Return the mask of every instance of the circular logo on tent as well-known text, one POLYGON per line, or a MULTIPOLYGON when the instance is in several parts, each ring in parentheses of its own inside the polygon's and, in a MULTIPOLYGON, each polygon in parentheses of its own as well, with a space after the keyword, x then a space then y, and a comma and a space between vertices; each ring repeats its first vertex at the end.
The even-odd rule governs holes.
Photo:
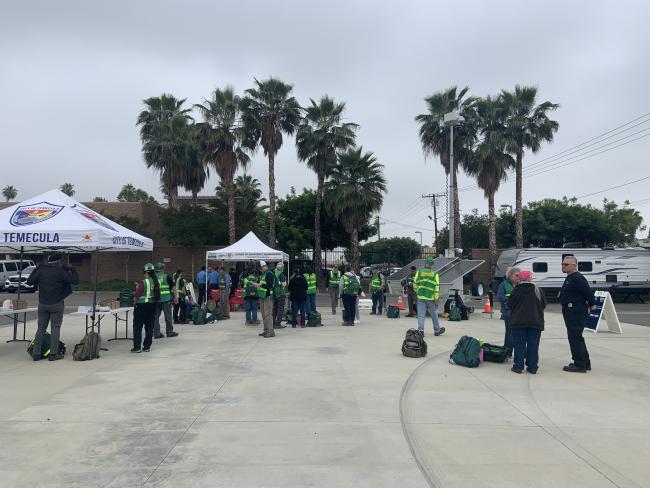
POLYGON ((50 204, 46 202, 40 202, 40 203, 29 205, 21 205, 15 210, 10 219, 10 224, 17 227, 35 224, 43 222, 56 216, 65 207, 58 205, 50 204))
POLYGON ((98 214, 88 208, 77 205, 73 205, 72 208, 82 216, 87 219, 107 229, 117 232, 117 230, 113 227, 103 218, 98 214))

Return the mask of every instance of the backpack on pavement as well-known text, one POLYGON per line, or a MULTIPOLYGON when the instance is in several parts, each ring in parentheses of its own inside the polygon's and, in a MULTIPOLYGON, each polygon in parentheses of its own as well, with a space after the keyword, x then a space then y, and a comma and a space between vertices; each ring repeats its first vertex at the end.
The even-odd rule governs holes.
POLYGON ((400 317, 400 310, 397 305, 388 305, 387 310, 387 318, 395 319, 400 317))
POLYGON ((457 306, 451 305, 450 310, 448 318, 449 321, 461 321, 462 316, 461 315, 461 311, 457 306))
POLYGON ((507 354, 505 346, 494 345, 487 343, 482 344, 483 356, 483 360, 489 362, 502 363, 506 361, 507 354))
POLYGON ((425 357, 427 354, 427 344, 424 339, 423 333, 416 329, 408 329, 405 336, 401 349, 404 356, 414 358, 425 357))
POLYGON ((315 327, 322 326, 321 315, 319 312, 315 311, 311 312, 308 316, 307 325, 309 327, 315 327))
POLYGON ((99 351, 100 351, 102 339, 98 332, 91 331, 84 336, 79 343, 75 345, 73 352, 73 359, 76 361, 83 361, 95 359, 100 357, 99 351))
POLYGON ((462 336, 456 345, 454 350, 450 356, 450 363, 471 368, 478 367, 480 362, 481 343, 475 338, 468 336, 462 336))
MULTIPOLYGON (((47 331, 44 335, 41 348, 41 357, 45 358, 49 357, 50 353, 51 345, 51 336, 47 331)), ((64 342, 60 340, 58 348, 58 355, 64 355, 66 351, 66 347, 64 342)), ((33 351, 35 338, 29 342, 27 349, 28 354, 33 358, 33 351)))
POLYGON ((204 309, 200 308, 196 308, 192 310, 192 320, 194 325, 204 325, 206 322, 206 312, 204 309))

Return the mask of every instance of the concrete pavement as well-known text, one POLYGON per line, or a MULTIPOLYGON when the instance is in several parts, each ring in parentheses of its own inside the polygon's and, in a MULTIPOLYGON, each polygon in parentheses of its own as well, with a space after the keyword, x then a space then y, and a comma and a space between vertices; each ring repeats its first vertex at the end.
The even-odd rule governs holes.
MULTIPOLYGON (((472 370, 448 364, 449 352, 464 333, 496 343, 502 341, 502 321, 474 313, 469 322, 446 323, 447 333, 436 338, 427 323, 428 358, 407 359, 399 352, 405 329, 415 325, 415 319, 371 317, 363 310, 360 326, 340 327, 340 319, 323 310, 324 328, 283 329, 272 339, 259 338, 259 328, 243 326, 243 313, 233 313, 233 319, 209 326, 177 326, 180 337, 155 341, 151 353, 129 354, 130 341, 111 341, 99 361, 72 362, 70 351, 84 333, 81 318, 66 317, 62 335, 69 351, 64 361, 35 363, 29 360, 23 343, 4 343, 12 330, 0 328, 0 387, 4 393, 0 408, 0 486, 99 487, 430 487, 650 487, 650 389, 647 354, 650 344, 649 328, 624 324, 624 335, 587 334, 594 370, 586 374, 567 374, 560 370, 570 359, 560 315, 547 313, 547 329, 542 336, 539 374, 535 375, 510 373, 510 364, 484 364, 472 370)), ((113 334, 111 326, 102 331, 105 340, 113 334)))

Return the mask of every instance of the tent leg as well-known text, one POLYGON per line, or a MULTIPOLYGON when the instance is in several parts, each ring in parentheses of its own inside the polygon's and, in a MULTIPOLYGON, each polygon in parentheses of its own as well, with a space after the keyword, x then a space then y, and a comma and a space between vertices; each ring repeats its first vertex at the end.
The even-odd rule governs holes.
POLYGON ((96 315, 95 315, 97 300, 98 275, 99 267, 99 248, 96 248, 94 253, 95 263, 94 283, 93 300, 91 320, 92 322, 91 330, 94 331, 96 315))

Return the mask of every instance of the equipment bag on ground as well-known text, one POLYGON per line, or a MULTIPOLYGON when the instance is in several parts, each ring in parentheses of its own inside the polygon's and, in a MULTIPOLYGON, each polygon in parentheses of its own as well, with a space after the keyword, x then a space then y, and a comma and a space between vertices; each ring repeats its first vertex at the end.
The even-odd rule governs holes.
POLYGON ((400 316, 400 311, 397 305, 389 305, 387 309, 387 318, 392 318, 390 319, 399 318, 400 316))
POLYGON ((505 346, 494 345, 487 343, 482 344, 483 354, 483 360, 489 362, 502 363, 506 361, 507 354, 505 346))
MULTIPOLYGON (((50 353, 51 343, 51 335, 46 332, 43 338, 41 350, 41 357, 44 358, 49 357, 50 353)), ((64 341, 59 341, 58 354, 64 355, 66 351, 66 347, 64 341)), ((27 349, 28 353, 32 358, 34 354, 33 351, 35 338, 29 342, 27 349)))
POLYGON ((321 319, 321 315, 319 312, 316 311, 312 312, 308 315, 307 326, 310 327, 314 327, 321 326, 322 324, 321 319))
POLYGON ((454 306, 451 306, 448 318, 449 321, 461 321, 461 311, 458 307, 454 306))
POLYGON ((404 356, 415 358, 424 357, 427 355, 427 344, 424 339, 423 333, 416 329, 409 329, 406 333, 401 349, 404 356))
POLYGON ((73 360, 78 361, 83 361, 95 359, 100 357, 99 352, 100 352, 102 339, 99 333, 91 331, 84 336, 79 343, 75 345, 73 352, 73 360))
POLYGON ((462 336, 456 345, 454 350, 450 356, 449 363, 464 366, 471 368, 478 367, 480 363, 480 359, 481 343, 476 339, 469 336, 462 336))
POLYGON ((204 325, 206 322, 206 313, 204 309, 200 308, 196 308, 192 310, 192 320, 194 325, 204 325))

